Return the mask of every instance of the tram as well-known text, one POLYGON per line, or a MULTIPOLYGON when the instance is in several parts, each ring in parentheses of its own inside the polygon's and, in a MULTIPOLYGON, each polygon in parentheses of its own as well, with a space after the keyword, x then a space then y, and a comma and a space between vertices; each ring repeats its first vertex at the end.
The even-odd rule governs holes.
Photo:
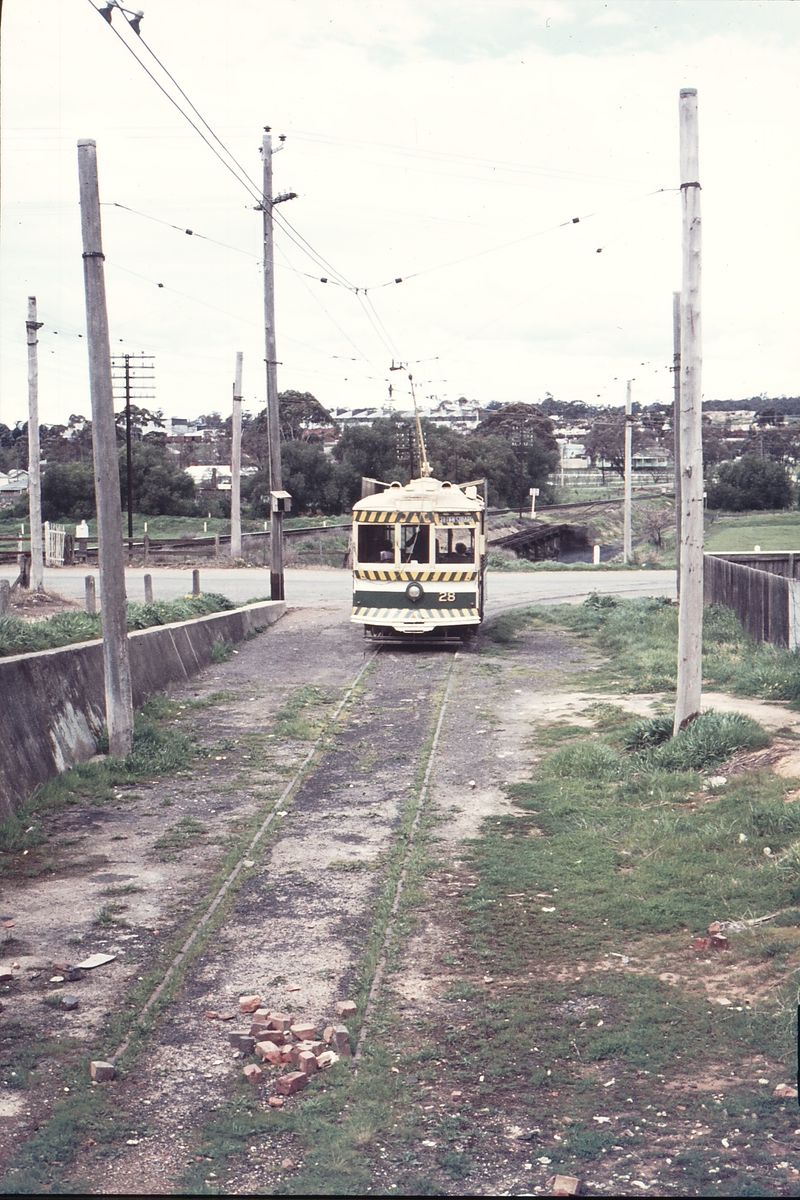
POLYGON ((362 625, 368 638, 396 641, 464 639, 476 630, 483 618, 485 563, 485 498, 478 496, 478 483, 457 485, 433 478, 425 454, 420 431, 422 475, 405 486, 393 481, 380 493, 363 498, 353 507, 353 592, 352 621, 362 625))

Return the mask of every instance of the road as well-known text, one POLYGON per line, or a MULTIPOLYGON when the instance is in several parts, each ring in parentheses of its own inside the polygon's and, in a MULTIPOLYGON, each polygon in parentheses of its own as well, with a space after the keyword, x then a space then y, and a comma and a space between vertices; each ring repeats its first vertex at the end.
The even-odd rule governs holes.
MULTIPOLYGON (((628 572, 600 571, 517 572, 488 572, 486 615, 494 615, 507 609, 535 603, 579 603, 592 591, 629 597, 654 596, 675 597, 675 574, 671 571, 645 570, 628 572)), ((351 592, 350 574, 347 570, 325 569, 287 569, 286 574, 286 598, 291 607, 341 606, 342 610, 349 608, 351 592)), ((269 597, 269 571, 263 568, 225 568, 200 566, 200 578, 202 591, 222 593, 237 602, 269 597)), ((66 598, 82 601, 84 595, 84 579, 87 574, 97 575, 97 568, 46 568, 45 588, 66 598)), ((155 599, 175 599, 191 592, 191 569, 150 567, 155 599)), ((128 597, 132 600, 144 600, 143 581, 144 570, 140 567, 126 571, 128 597)), ((0 579, 16 577, 16 565, 0 565, 0 579)))

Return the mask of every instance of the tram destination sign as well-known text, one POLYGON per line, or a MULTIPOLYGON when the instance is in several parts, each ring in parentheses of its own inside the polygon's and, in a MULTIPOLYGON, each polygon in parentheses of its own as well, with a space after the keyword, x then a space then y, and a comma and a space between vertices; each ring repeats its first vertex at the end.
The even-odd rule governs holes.
POLYGON ((478 522, 479 514, 474 512, 452 513, 445 513, 413 511, 372 511, 356 510, 354 516, 357 523, 380 524, 431 524, 441 526, 475 526, 478 522))

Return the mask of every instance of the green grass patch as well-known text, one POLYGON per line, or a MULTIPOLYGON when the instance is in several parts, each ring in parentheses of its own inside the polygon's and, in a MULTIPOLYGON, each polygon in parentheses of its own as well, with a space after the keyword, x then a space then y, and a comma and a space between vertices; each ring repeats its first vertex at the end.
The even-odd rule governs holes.
MULTIPOLYGON (((64 611, 42 621, 26 621, 12 614, 0 616, 0 657, 50 649, 99 638, 103 635, 100 613, 91 614, 78 610, 64 611)), ((234 603, 222 595, 208 593, 197 597, 192 596, 172 601, 157 601, 151 604, 127 603, 127 630, 143 629, 235 608, 234 603)))
POLYGON ((154 849, 161 861, 174 861, 181 852, 194 846, 205 839, 208 832, 207 827, 189 815, 183 817, 166 831, 154 844, 154 849))
POLYGON ((314 685, 303 685, 295 691, 275 715, 274 731, 277 736, 297 740, 316 740, 330 716, 326 710, 337 698, 335 693, 314 685))

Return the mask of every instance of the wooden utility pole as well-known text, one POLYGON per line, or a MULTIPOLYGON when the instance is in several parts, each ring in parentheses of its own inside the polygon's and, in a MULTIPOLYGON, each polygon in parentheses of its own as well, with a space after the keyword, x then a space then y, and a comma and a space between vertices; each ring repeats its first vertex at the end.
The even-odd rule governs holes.
POLYGON ((129 545, 129 557, 132 553, 133 525, 133 499, 131 405, 130 354, 124 354, 126 432, 126 474, 127 518, 129 545))
MULTIPOLYGON (((267 396, 267 428, 269 447, 270 493, 282 490, 282 475, 278 394, 277 389, 277 359, 274 305, 274 274, 272 168, 272 141, 270 131, 266 128, 262 140, 263 176, 263 194, 264 308, 267 396)), ((283 546, 282 537, 283 512, 276 511, 275 497, 271 495, 270 565, 271 599, 284 600, 283 546)))
POLYGON ((37 321, 37 297, 29 296, 26 322, 28 365, 28 398, 29 404, 28 437, 29 450, 28 461, 28 493, 29 503, 31 559, 30 572, 30 586, 35 591, 43 591, 43 544, 41 506, 40 453, 38 406, 38 346, 37 331, 43 324, 37 321))
POLYGON ((242 372, 243 354, 240 350, 236 355, 235 378, 233 393, 231 459, 231 534, 230 553, 232 559, 242 558, 241 504, 240 499, 242 419, 242 372))
POLYGON ((626 564, 632 560, 632 380, 627 380, 626 387, 625 418, 624 433, 624 518, 623 541, 623 560, 626 564))
POLYGON ((129 657, 119 470, 114 412, 108 320, 105 293, 96 146, 95 140, 82 139, 77 142, 91 403, 92 411, 93 454, 98 525, 99 574, 103 637, 106 714, 110 754, 122 758, 131 752, 133 741, 133 708, 129 657))
POLYGON ((682 251, 680 408, 681 530, 680 559, 680 596, 675 734, 699 714, 701 705, 703 593, 703 492, 701 372, 702 356, 700 302, 701 256, 701 216, 698 153, 698 106, 696 89, 681 89, 679 102, 682 227, 682 251))
POLYGON ((680 412, 680 384, 681 352, 680 339, 681 333, 680 292, 673 292, 673 391, 674 395, 673 412, 675 512, 676 532, 676 595, 680 600, 680 561, 681 527, 680 412))

